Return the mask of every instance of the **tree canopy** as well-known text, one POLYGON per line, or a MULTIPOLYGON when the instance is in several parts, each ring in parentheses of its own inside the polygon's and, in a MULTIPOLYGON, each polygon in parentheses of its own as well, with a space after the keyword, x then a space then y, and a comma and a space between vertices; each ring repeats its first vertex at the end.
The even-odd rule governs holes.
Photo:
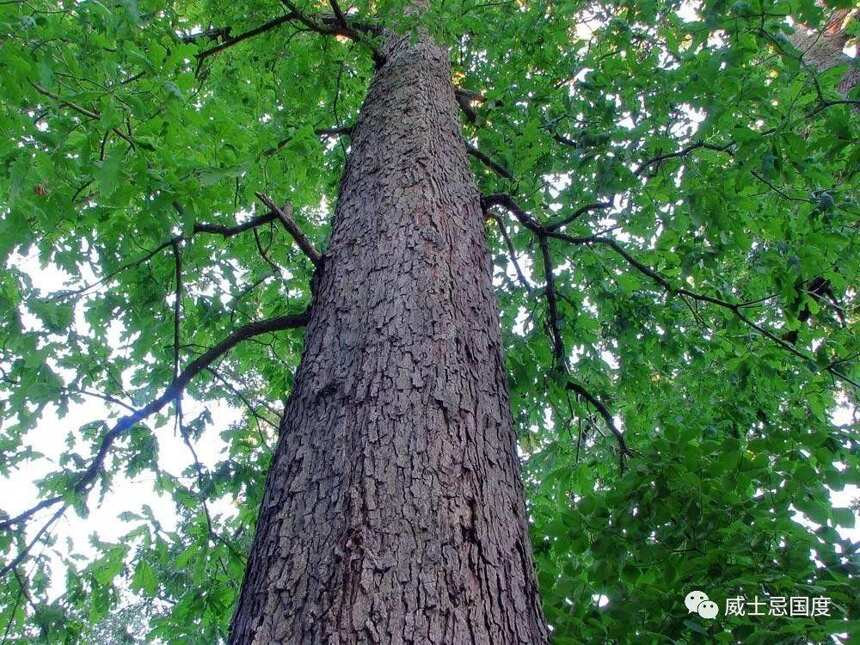
POLYGON ((850 2, 774 1, 447 0, 415 18, 396 0, 318 3, 137 0, 12 0, 0 3, 0 470, 10 489, 38 474, 38 499, 4 498, 0 515, 0 632, 5 642, 214 642, 224 637, 236 599, 283 405, 303 346, 299 327, 309 302, 314 250, 324 248, 353 124, 368 86, 383 31, 426 28, 450 51, 466 143, 483 193, 544 611, 556 642, 806 642, 859 633, 858 544, 849 537, 857 509, 833 504, 831 493, 860 483, 855 407, 860 379, 858 323, 860 118, 857 60, 843 54, 859 33, 850 2), (723 616, 707 621, 683 608, 684 593, 701 588, 714 598, 824 596, 832 600, 830 616, 723 616), (120 493, 126 506, 121 540, 55 541, 60 519, 85 524, 99 514, 102 498, 120 493), (176 520, 169 528, 134 497, 143 480, 156 489, 176 520), (180 470, 167 468, 156 430, 174 431, 186 450, 180 470), (217 445, 218 461, 204 465, 196 453, 201 445, 217 445), (61 450, 55 463, 33 446, 46 439, 61 450), (94 413, 83 425, 70 422, 73 408, 94 413), (223 423, 224 406, 232 406, 237 422, 223 423))

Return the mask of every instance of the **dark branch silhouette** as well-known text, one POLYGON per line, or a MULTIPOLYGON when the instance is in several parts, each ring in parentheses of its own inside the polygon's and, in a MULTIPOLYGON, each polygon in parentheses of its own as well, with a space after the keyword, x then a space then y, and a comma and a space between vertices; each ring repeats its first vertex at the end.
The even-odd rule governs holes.
POLYGON ((288 204, 284 209, 279 208, 268 196, 257 191, 255 195, 268 207, 275 213, 300 248, 316 267, 321 263, 321 255, 301 230, 291 216, 292 206, 288 204))
POLYGON ((476 158, 499 175, 506 179, 513 180, 514 178, 511 172, 482 152, 473 145, 466 143, 466 147, 467 153, 476 158))
POLYGON ((615 424, 611 414, 605 405, 598 399, 582 386, 572 381, 569 381, 565 384, 567 389, 575 392, 586 400, 597 409, 598 413, 602 416, 607 426, 614 436, 619 446, 619 464, 622 474, 625 469, 625 458, 631 454, 623 435, 615 424))
MULTIPOLYGON (((495 205, 500 205, 512 213, 521 224, 538 236, 539 242, 548 237, 557 239, 578 245, 603 245, 610 248, 638 271, 647 276, 670 293, 685 296, 698 301, 713 304, 729 311, 739 320, 786 351, 805 361, 807 365, 818 365, 813 357, 799 350, 766 328, 748 318, 741 310, 750 303, 733 302, 673 285, 670 280, 634 257, 620 244, 614 239, 597 235, 589 236, 572 236, 549 229, 536 220, 516 203, 509 194, 494 194, 482 197, 482 204, 485 210, 495 205)), ((835 362, 822 368, 837 378, 859 389, 859 384, 835 368, 835 362)), ((549 283, 546 294, 549 298, 549 283)), ((550 304, 550 314, 553 308, 550 304)))
MULTIPOLYGON (((71 490, 78 495, 84 494, 99 475, 112 444, 135 425, 160 410, 179 396, 191 380, 213 362, 241 342, 259 335, 304 326, 309 320, 310 310, 306 309, 303 313, 287 315, 250 323, 236 330, 219 343, 209 349, 186 366, 164 391, 160 396, 144 407, 119 419, 107 433, 103 436, 95 455, 86 469, 77 478, 71 490)), ((63 495, 57 495, 43 500, 16 516, 0 522, 0 530, 8 530, 13 526, 25 523, 40 510, 56 505, 67 498, 63 495)), ((3 575, 14 565, 10 564, 1 570, 3 575)))

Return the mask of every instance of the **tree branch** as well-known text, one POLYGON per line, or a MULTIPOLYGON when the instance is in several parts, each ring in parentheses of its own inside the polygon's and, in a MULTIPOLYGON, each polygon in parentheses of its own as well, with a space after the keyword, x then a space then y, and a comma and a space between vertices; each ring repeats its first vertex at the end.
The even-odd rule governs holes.
POLYGON ((456 101, 470 123, 475 123, 477 120, 477 114, 471 103, 474 100, 483 98, 479 94, 460 88, 455 87, 454 89, 456 101))
MULTIPOLYGON (((0 569, 0 580, 10 571, 13 571, 16 567, 24 561, 33 547, 50 527, 54 523, 61 517, 67 507, 66 505, 62 505, 53 515, 39 530, 32 540, 8 563, 0 569)), ((0 523, 0 529, 5 528, 0 523)))
MULTIPOLYGON (((254 322, 247 324, 233 332, 218 344, 212 347, 186 366, 157 399, 133 413, 119 419, 103 437, 95 455, 87 469, 81 473, 73 487, 73 491, 77 494, 84 493, 100 473, 107 455, 114 441, 142 420, 159 411, 178 396, 195 376, 242 341, 267 333, 300 327, 306 325, 310 316, 310 308, 301 313, 282 316, 254 322)), ((8 530, 11 526, 23 523, 38 511, 63 501, 64 496, 58 495, 41 501, 36 505, 14 517, 0 522, 0 530, 8 530)))
POLYGON ((178 37, 180 41, 186 44, 193 44, 199 40, 206 39, 216 40, 229 38, 231 27, 223 27, 221 28, 212 28, 196 33, 180 34, 178 37))
POLYGON ((130 405, 115 397, 107 394, 70 386, 63 386, 62 390, 68 394, 72 395, 76 394, 88 396, 100 399, 104 401, 124 408, 132 412, 135 410, 130 405))
MULTIPOLYGON (((328 128, 318 128, 314 130, 315 134, 322 137, 351 136, 355 128, 355 124, 328 128)), ((263 151, 261 155, 269 157, 277 153, 281 150, 294 138, 290 136, 281 140, 274 146, 263 151)))
POLYGON ((509 254, 516 271, 518 278, 522 285, 528 292, 532 292, 532 288, 525 276, 519 264, 512 241, 508 234, 503 222, 499 216, 491 211, 484 211, 487 213, 495 220, 499 227, 502 236, 508 249, 509 254))
POLYGON ((638 166, 634 172, 635 176, 639 176, 652 165, 657 164, 668 159, 685 156, 694 150, 702 148, 720 152, 724 152, 733 157, 733 152, 729 149, 734 145, 733 141, 723 145, 718 145, 706 143, 702 141, 698 141, 677 151, 658 155, 644 162, 638 166))
POLYGON ((329 128, 319 128, 314 130, 314 133, 319 136, 327 137, 340 136, 342 135, 351 136, 355 128, 355 124, 329 128))
POLYGON ((173 358, 173 376, 174 380, 178 378, 179 374, 180 354, 180 334, 181 312, 181 303, 183 287, 182 278, 182 259, 181 255, 180 242, 176 241, 172 246, 174 255, 175 299, 173 310, 174 316, 174 335, 173 358))
POLYGON ((566 218, 544 225, 544 228, 548 231, 553 231, 563 227, 572 222, 584 214, 592 210, 612 208, 612 201, 608 202, 597 202, 585 205, 579 208, 566 218))
MULTIPOLYGON (((30 82, 31 86, 39 93, 56 101, 61 105, 66 107, 84 116, 93 120, 98 120, 102 117, 99 112, 87 109, 67 100, 35 83, 30 82)), ((133 138, 128 135, 118 128, 115 127, 110 130, 130 144, 132 148, 136 148, 136 143, 133 138)))
POLYGON ((375 45, 364 37, 363 32, 370 33, 375 35, 381 33, 380 27, 356 21, 349 21, 340 9, 336 2, 329 0, 335 15, 312 17, 308 16, 301 12, 291 0, 281 0, 295 18, 310 30, 323 35, 334 35, 346 37, 360 44, 367 46, 370 50, 376 66, 380 67, 386 61, 384 56, 375 45))
POLYGON ((563 145, 574 148, 582 147, 576 141, 565 136, 553 130, 552 135, 554 140, 563 145))
POLYGON ((594 406, 603 418, 606 424, 617 440, 619 448, 619 464, 622 475, 625 469, 625 458, 630 456, 630 451, 626 444, 623 434, 616 426, 612 417, 609 411, 603 403, 583 387, 572 381, 568 381, 565 388, 575 392, 587 400, 590 404, 594 406))
POLYGON ((243 232, 274 221, 279 218, 274 211, 269 211, 240 224, 232 226, 226 226, 218 224, 202 223, 195 223, 192 230, 193 234, 202 233, 217 234, 227 238, 231 237, 243 232))
POLYGON ((275 236, 271 235, 269 244, 264 249, 256 228, 252 230, 253 232, 256 247, 260 255, 272 270, 275 275, 281 275, 281 268, 269 258, 267 251, 268 251, 275 236))
MULTIPOLYGON (((55 300, 80 295, 94 288, 111 280, 121 273, 135 266, 145 263, 163 250, 199 233, 214 234, 229 238, 243 232, 276 220, 279 216, 273 210, 238 225, 230 226, 206 223, 194 223, 191 236, 178 235, 170 238, 159 244, 156 248, 137 259, 128 262, 96 281, 74 290, 62 292, 53 296, 50 300, 55 300)), ((184 211, 179 204, 175 203, 174 207, 180 214, 184 211)))
POLYGON ((544 294, 547 300, 548 312, 547 324, 552 342, 553 354, 557 364, 563 370, 567 371, 567 363, 562 336, 560 329, 556 290, 551 257, 548 246, 547 232, 543 226, 521 208, 510 195, 501 193, 481 197, 481 206, 486 212, 494 205, 502 206, 512 213, 527 228, 538 236, 544 268, 545 284, 544 294))
MULTIPOLYGON (((221 43, 208 49, 198 53, 196 56, 198 63, 202 63, 205 59, 243 41, 276 28, 286 23, 297 20, 298 16, 294 13, 290 13, 271 20, 234 37, 228 38, 221 43)), ((229 28, 225 31, 229 32, 229 28)))
POLYGON ((751 173, 754 177, 767 186, 773 191, 786 200, 789 201, 814 204, 814 201, 806 198, 793 197, 781 189, 776 186, 755 170, 752 170, 751 173))
POLYGON ((259 192, 255 192, 256 197, 274 212, 287 230, 292 236, 299 247, 311 261, 317 267, 321 261, 321 256, 291 217, 292 207, 289 203, 286 207, 286 211, 281 209, 266 195, 259 192))
MULTIPOLYGON (((640 272, 649 277, 670 293, 683 295, 695 300, 716 305, 730 311, 734 316, 759 333, 774 342, 785 350, 813 365, 817 365, 814 358, 799 350, 765 328, 746 317, 741 310, 748 303, 735 303, 705 294, 698 293, 682 287, 675 287, 668 279, 638 260, 628 252, 614 239, 600 236, 572 236, 553 230, 549 230, 538 222, 518 205, 509 194, 494 194, 481 197, 482 206, 486 209, 494 205, 500 205, 512 212, 523 225, 537 235, 540 240, 549 237, 580 245, 602 244, 609 247, 640 272)), ((859 389, 860 385, 834 368, 832 363, 823 369, 840 379, 859 389)))
MULTIPOLYGON (((197 480, 198 487, 209 539, 213 542, 220 543, 226 547, 232 555, 244 563, 247 559, 233 545, 214 530, 210 512, 204 494, 204 471, 187 429, 182 420, 181 395, 177 397, 177 423, 180 434, 192 457, 197 480)), ((225 574, 229 575, 226 567, 219 554, 218 559, 225 574)))
MULTIPOLYGON (((616 241, 610 238, 596 236, 574 237, 559 233, 551 232, 549 236, 576 244, 601 244, 609 247, 640 272, 649 277, 672 294, 679 294, 695 300, 712 304, 728 310, 738 319, 788 352, 808 362, 808 364, 816 365, 814 358, 799 350, 765 328, 746 317, 741 310, 749 303, 736 303, 686 289, 673 286, 669 280, 635 258, 616 241)), ((859 384, 835 369, 832 364, 823 368, 834 376, 856 387, 860 388, 859 384)))
POLYGON ((509 180, 513 180, 514 178, 510 171, 509 171, 503 166, 499 164, 478 149, 474 146, 466 142, 465 146, 468 154, 476 158, 499 175, 509 180))
POLYGON ((840 99, 838 100, 823 100, 815 109, 808 113, 808 117, 814 116, 824 110, 837 105, 852 105, 855 109, 860 109, 860 100, 852 99, 840 99))
POLYGON ((539 243, 543 260, 546 288, 545 293, 548 306, 548 322, 553 343, 553 352, 557 364, 562 370, 567 371, 567 361, 560 327, 554 273, 546 235, 539 235, 539 243))
POLYGON ((222 28, 182 37, 183 42, 194 42, 201 37, 216 38, 224 38, 223 42, 197 54, 198 66, 207 58, 255 36, 272 30, 286 23, 295 22, 300 23, 310 30, 323 35, 339 35, 367 45, 372 51, 375 61, 379 64, 385 60, 375 47, 365 39, 362 33, 378 34, 382 30, 376 25, 359 21, 349 21, 334 1, 331 2, 335 15, 331 16, 320 16, 318 21, 303 14, 292 2, 284 1, 283 4, 288 8, 289 12, 233 37, 229 37, 230 27, 222 28))
POLYGON ((4 630, 1 642, 5 644, 7 642, 9 633, 11 629, 12 625, 15 620, 15 615, 24 597, 24 587, 19 577, 18 581, 19 587, 17 596, 9 614, 9 619, 4 630))
POLYGON ((486 210, 493 206, 497 205, 501 206, 510 212, 527 228, 539 236, 544 234, 544 230, 541 224, 533 218, 516 203, 510 195, 503 193, 494 193, 496 194, 484 195, 481 198, 482 207, 486 210))
MULTIPOLYGON (((269 444, 260 427, 259 422, 262 421, 271 427, 275 431, 279 431, 279 425, 268 418, 257 410, 253 402, 223 376, 214 368, 210 366, 205 369, 217 380, 246 406, 248 413, 256 420, 258 434, 262 445, 272 454, 274 449, 269 444)), ((259 405, 277 418, 281 415, 273 409, 264 402, 259 405)))

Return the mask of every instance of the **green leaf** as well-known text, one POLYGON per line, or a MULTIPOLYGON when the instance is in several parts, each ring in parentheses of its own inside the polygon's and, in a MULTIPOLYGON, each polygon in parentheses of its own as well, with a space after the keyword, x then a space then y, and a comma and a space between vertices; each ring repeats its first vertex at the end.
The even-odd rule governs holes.
POLYGON ((137 564, 132 580, 132 589, 139 590, 149 597, 155 596, 158 588, 158 579, 155 570, 150 566, 146 560, 140 559, 137 564))

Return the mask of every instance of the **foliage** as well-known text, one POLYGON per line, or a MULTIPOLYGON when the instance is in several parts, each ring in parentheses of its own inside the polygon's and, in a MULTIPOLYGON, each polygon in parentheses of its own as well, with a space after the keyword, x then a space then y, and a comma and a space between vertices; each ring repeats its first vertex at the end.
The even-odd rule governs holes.
MULTIPOLYGON (((838 532, 853 527, 855 512, 832 505, 829 492, 860 483, 856 427, 835 423, 853 411, 860 372, 857 314, 860 135, 856 88, 846 97, 836 91, 847 66, 817 71, 791 42, 799 24, 819 30, 832 9, 804 0, 735 2, 458 0, 435 3, 421 21, 451 50, 455 82, 465 95, 464 134, 470 143, 503 168, 507 179, 475 157, 474 168, 483 193, 511 195, 514 207, 497 200, 488 223, 544 607, 557 642, 821 642, 836 634, 858 634, 858 545, 838 532), (729 596, 829 596, 834 602, 830 618, 724 617, 709 622, 683 609, 683 595, 698 587, 720 601, 729 596), (621 429, 629 454, 621 454, 612 427, 621 429), (522 271, 514 269, 506 234, 522 271)), ((307 304, 313 266, 274 219, 228 236, 199 225, 231 227, 266 213, 255 191, 292 205, 294 218, 317 248, 323 248, 349 139, 321 131, 353 124, 373 70, 373 37, 332 38, 291 19, 239 41, 235 37, 286 14, 279 2, 124 0, 116 3, 31 0, 0 3, 0 248, 5 268, 0 275, 0 476, 22 482, 46 461, 33 447, 37 433, 65 443, 61 459, 39 483, 40 496, 62 500, 0 533, 4 561, 27 554, 0 582, 0 628, 9 642, 119 642, 128 623, 137 639, 208 643, 223 638, 241 579, 278 418, 301 352, 300 333, 270 333, 239 343, 191 381, 183 396, 202 412, 177 426, 186 444, 221 442, 221 460, 205 467, 189 449, 184 472, 166 469, 155 430, 178 422, 174 403, 119 434, 89 490, 74 487, 113 422, 159 396, 182 368, 244 324, 302 310, 307 304), (176 527, 162 527, 152 510, 129 499, 122 540, 81 545, 53 542, 55 509, 86 523, 111 490, 128 490, 144 474, 175 508, 176 527), (111 415, 79 427, 45 421, 98 398, 111 415), (212 415, 221 400, 241 411, 241 420, 226 426, 212 415), (63 276, 55 281, 36 280, 36 266, 63 276)), ((401 29, 412 28, 399 3, 357 1, 350 16, 401 29)), ((325 4, 301 6, 308 16, 327 11, 325 4)), ((9 499, 6 520, 24 507, 9 499)))

